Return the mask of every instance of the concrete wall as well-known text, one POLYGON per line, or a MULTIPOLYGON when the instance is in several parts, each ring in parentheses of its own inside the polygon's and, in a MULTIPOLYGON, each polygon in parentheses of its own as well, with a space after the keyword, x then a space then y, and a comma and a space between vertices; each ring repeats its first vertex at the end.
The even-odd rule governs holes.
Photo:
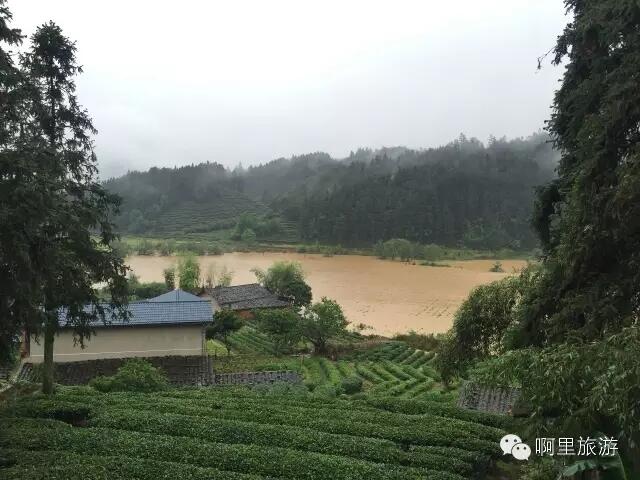
MULTIPOLYGON (((147 357, 177 355, 201 355, 203 346, 203 331, 202 326, 164 326, 99 328, 89 341, 85 342, 84 350, 78 345, 74 346, 72 332, 67 330, 61 331, 54 341, 54 362, 66 362, 110 358, 147 357)), ((41 336, 39 345, 31 338, 29 361, 39 363, 43 361, 43 350, 44 342, 41 336)))

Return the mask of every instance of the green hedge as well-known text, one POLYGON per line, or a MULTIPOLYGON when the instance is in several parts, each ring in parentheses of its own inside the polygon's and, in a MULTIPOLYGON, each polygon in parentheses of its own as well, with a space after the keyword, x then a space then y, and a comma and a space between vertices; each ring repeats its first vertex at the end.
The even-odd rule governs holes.
POLYGON ((461 480, 465 477, 452 473, 368 462, 356 459, 283 448, 257 445, 231 444, 207 442, 201 439, 134 432, 103 428, 74 428, 64 424, 52 431, 51 425, 45 429, 35 420, 31 422, 21 419, 16 422, 5 420, 0 421, 0 426, 6 433, 0 441, 0 446, 30 450, 55 450, 87 455, 125 456, 156 461, 167 461, 223 470, 296 479, 333 480, 364 478, 372 480, 427 478, 437 480, 461 480))
POLYGON ((325 433, 305 428, 282 425, 259 424, 234 420, 214 419, 173 414, 108 409, 102 414, 92 419, 91 425, 96 426, 151 433, 166 434, 198 438, 205 438, 210 441, 274 446, 349 457, 376 462, 429 468, 463 474, 469 474, 472 468, 469 463, 456 459, 454 450, 453 457, 445 457, 440 453, 409 453, 398 448, 393 442, 377 439, 325 433))
POLYGON ((366 380, 372 383, 380 383, 384 381, 384 379, 380 377, 377 373, 373 372, 369 367, 369 365, 361 364, 357 364, 355 368, 358 375, 362 376, 366 380))
MULTIPOLYGON (((391 398, 367 398, 363 400, 325 399, 273 395, 259 396, 246 389, 179 389, 147 394, 132 392, 101 394, 89 388, 61 387, 54 397, 36 395, 20 399, 2 414, 38 418, 0 420, 0 430, 10 431, 0 447, 63 451, 70 455, 81 454, 136 458, 136 462, 163 462, 215 470, 201 472, 204 478, 236 478, 220 476, 220 470, 287 478, 399 478, 462 479, 484 469, 490 457, 498 454, 497 442, 511 421, 502 417, 463 410, 441 402, 391 398), (80 418, 88 428, 73 428, 52 418, 73 423, 80 418), (86 450, 83 444, 98 446, 96 451, 86 450), (204 444, 204 453, 196 449, 204 444)), ((96 478, 100 478, 101 467, 97 467, 96 478)), ((115 478, 125 474, 116 469, 115 478)))
POLYGON ((123 365, 119 367, 116 374, 112 376, 99 376, 91 380, 90 386, 102 392, 126 391, 145 392, 154 392, 166 389, 169 387, 166 375, 160 370, 144 359, 134 358, 125 361, 123 365))
POLYGON ((512 418, 486 413, 469 411, 439 402, 432 402, 407 399, 394 399, 372 398, 366 400, 366 404, 388 411, 413 415, 430 414, 453 418, 486 425, 502 429, 509 428, 512 422, 512 418))
MULTIPOLYGON (((283 409, 290 413, 337 420, 347 420, 366 423, 370 422, 382 425, 415 426, 417 420, 414 415, 429 416, 429 424, 453 426, 475 433, 482 437, 494 440, 503 434, 502 429, 509 428, 512 420, 508 417, 464 410, 442 402, 394 398, 369 398, 365 400, 353 401, 297 397, 293 398, 276 396, 270 397, 268 402, 247 390, 239 390, 212 389, 200 391, 194 390, 160 392, 151 396, 128 392, 105 395, 88 395, 84 392, 78 394, 73 390, 62 392, 55 397, 59 401, 67 400, 88 405, 98 404, 113 405, 121 404, 129 405, 136 401, 141 401, 141 409, 147 404, 150 397, 153 405, 168 404, 178 406, 201 407, 211 410, 229 409, 234 410, 259 409, 261 413, 283 414, 283 409)), ((46 401, 47 397, 39 397, 46 401)))
POLYGON ((306 427, 325 432, 378 438, 406 444, 451 446, 476 450, 488 453, 496 453, 495 443, 503 434, 502 430, 462 420, 425 415, 418 418, 411 416, 381 411, 354 411, 323 407, 298 407, 290 405, 281 408, 277 403, 277 397, 269 397, 269 403, 255 399, 218 399, 215 404, 205 404, 184 398, 178 399, 153 397, 151 402, 144 397, 122 396, 118 399, 113 396, 93 397, 97 405, 112 405, 137 410, 149 410, 167 413, 176 413, 196 416, 306 427))
POLYGON ((63 451, 28 451, 13 449, 0 449, 0 456, 14 464, 8 468, 0 470, 2 478, 14 480, 35 480, 39 479, 56 480, 145 480, 259 480, 266 478, 262 476, 245 474, 164 461, 147 460, 125 456, 103 456, 71 453, 63 451))
POLYGON ((375 424, 414 427, 418 422, 414 415, 427 416, 429 425, 445 425, 471 431, 481 437, 493 440, 502 436, 502 427, 509 424, 509 418, 500 416, 469 411, 439 402, 426 402, 408 399, 372 398, 365 401, 323 401, 310 403, 298 397, 290 399, 286 397, 272 396, 267 403, 262 398, 255 395, 240 396, 232 395, 213 395, 201 397, 193 397, 189 395, 181 395, 173 396, 170 392, 166 395, 161 394, 150 397, 133 393, 126 393, 88 397, 84 395, 76 396, 69 394, 58 395, 56 399, 84 402, 88 405, 94 402, 107 405, 119 404, 132 405, 138 400, 142 409, 147 405, 167 405, 199 407, 215 411, 224 409, 241 411, 255 409, 265 414, 272 413, 278 415, 283 413, 307 415, 307 416, 375 424), (358 409, 354 408, 361 403, 375 408, 358 409))

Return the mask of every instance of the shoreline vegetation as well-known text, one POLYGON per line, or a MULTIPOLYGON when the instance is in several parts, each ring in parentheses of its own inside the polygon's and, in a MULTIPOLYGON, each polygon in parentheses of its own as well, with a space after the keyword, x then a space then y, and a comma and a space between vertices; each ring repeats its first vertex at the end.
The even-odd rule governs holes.
POLYGON ((540 256, 538 250, 515 250, 506 248, 497 250, 480 250, 463 247, 452 247, 433 244, 421 244, 402 239, 392 239, 385 242, 379 242, 369 247, 346 247, 339 245, 329 245, 317 243, 264 243, 181 239, 135 236, 122 236, 121 240, 114 242, 114 248, 124 257, 131 255, 156 256, 166 256, 190 254, 200 256, 215 256, 233 252, 254 253, 283 253, 316 254, 328 257, 344 255, 372 256, 382 259, 414 263, 426 266, 443 267, 450 266, 437 262, 450 261, 479 260, 534 260, 540 256))

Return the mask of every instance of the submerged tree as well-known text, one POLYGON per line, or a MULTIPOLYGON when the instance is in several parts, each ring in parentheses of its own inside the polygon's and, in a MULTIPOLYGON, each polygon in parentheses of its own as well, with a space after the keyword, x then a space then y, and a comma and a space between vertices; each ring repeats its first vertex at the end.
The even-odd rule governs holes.
POLYGON ((179 287, 183 290, 193 292, 197 290, 200 284, 200 267, 195 255, 185 255, 179 260, 178 265, 179 287))
POLYGON ((259 269, 252 270, 261 284, 270 291, 280 296, 288 299, 296 306, 302 306, 307 305, 311 302, 312 296, 311 288, 305 281, 304 273, 300 264, 296 262, 290 262, 280 261, 274 263, 266 272, 259 269))
POLYGON ((168 290, 174 290, 175 288, 175 275, 176 271, 174 266, 166 267, 163 271, 164 282, 168 290))

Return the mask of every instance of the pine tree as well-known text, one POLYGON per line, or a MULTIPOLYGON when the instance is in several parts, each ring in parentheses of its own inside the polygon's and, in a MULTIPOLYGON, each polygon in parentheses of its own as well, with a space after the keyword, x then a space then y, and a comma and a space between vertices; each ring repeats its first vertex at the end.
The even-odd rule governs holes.
MULTIPOLYGON (((105 191, 97 180, 97 169, 91 136, 96 133, 88 113, 79 105, 75 92, 74 77, 82 71, 76 63, 74 43, 64 36, 60 28, 52 22, 41 26, 31 38, 31 48, 22 56, 21 65, 29 87, 29 112, 25 115, 24 142, 29 145, 22 157, 37 166, 35 180, 21 199, 32 207, 20 213, 37 217, 38 221, 29 223, 33 230, 17 254, 27 253, 31 263, 31 274, 38 297, 33 300, 40 314, 32 329, 44 337, 44 359, 43 392, 51 393, 53 386, 53 348, 55 335, 60 328, 59 313, 65 312, 65 326, 72 327, 81 345, 91 335, 93 323, 98 319, 106 321, 111 310, 119 317, 126 318, 126 265, 110 245, 116 238, 111 221, 120 200, 105 191), (111 292, 112 302, 108 305, 102 304, 94 284, 106 283, 111 292)), ((18 191, 26 186, 18 183, 12 187, 18 191)))

